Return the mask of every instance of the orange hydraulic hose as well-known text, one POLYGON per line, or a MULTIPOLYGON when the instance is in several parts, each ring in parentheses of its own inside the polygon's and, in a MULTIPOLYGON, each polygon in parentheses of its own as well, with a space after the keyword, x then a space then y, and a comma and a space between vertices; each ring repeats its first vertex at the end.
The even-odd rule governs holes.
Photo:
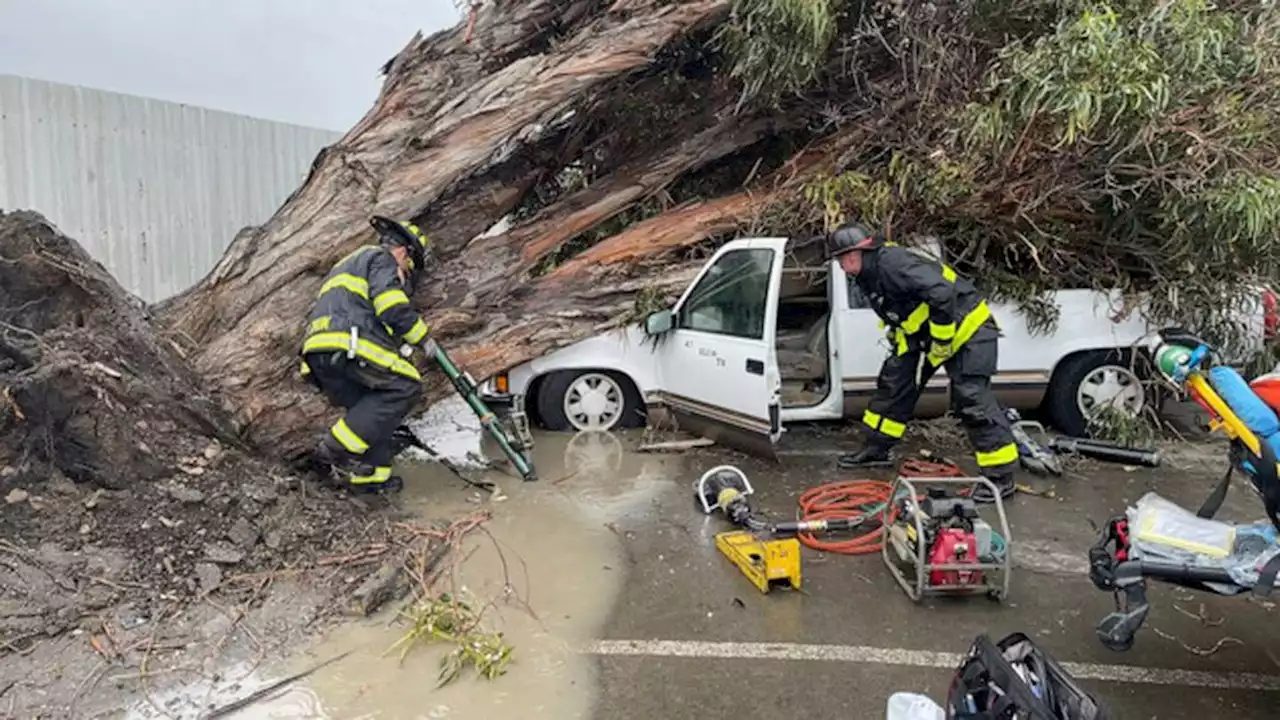
MULTIPOLYGON (((844 540, 823 540, 809 532, 798 533, 797 538, 803 545, 816 550, 839 554, 857 555, 878 552, 883 544, 884 529, 877 517, 884 505, 890 503, 891 482, 868 480, 854 480, 828 483, 806 490, 799 499, 802 521, 863 518, 873 527, 844 540)), ((955 477, 963 475, 960 469, 951 463, 937 463, 913 459, 902 462, 898 473, 907 478, 955 477)), ((897 508, 894 504, 890 510, 890 522, 897 516, 897 508)))

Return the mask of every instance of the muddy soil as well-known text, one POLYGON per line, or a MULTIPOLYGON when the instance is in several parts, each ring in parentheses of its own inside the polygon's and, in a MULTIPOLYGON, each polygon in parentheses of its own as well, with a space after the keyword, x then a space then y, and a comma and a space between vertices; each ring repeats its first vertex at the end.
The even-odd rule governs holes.
POLYGON ((95 696, 156 672, 174 672, 169 655, 207 645, 208 659, 239 649, 260 658, 288 639, 288 632, 343 612, 370 610, 365 579, 432 539, 401 522, 406 517, 385 500, 354 498, 320 485, 318 479, 266 461, 242 443, 230 413, 205 390, 177 344, 156 331, 145 305, 129 294, 76 243, 35 212, 0 213, 0 715, 19 717, 93 717, 95 696), (240 631, 240 620, 248 613, 261 613, 268 630, 277 616, 282 631, 240 631), (286 583, 295 586, 281 595, 275 588, 286 583))

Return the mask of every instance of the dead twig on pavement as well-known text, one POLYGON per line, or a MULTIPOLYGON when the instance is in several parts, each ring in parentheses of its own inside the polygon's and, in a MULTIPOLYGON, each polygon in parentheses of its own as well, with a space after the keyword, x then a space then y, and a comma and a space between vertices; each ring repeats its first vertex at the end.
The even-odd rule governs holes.
POLYGON ((352 651, 348 650, 309 668, 272 683, 258 690, 243 698, 216 709, 204 716, 202 720, 215 720, 243 709, 273 694, 284 687, 307 677, 327 666, 341 660, 350 655, 352 651))
POLYGON ((691 439, 654 442, 640 445, 636 450, 638 452, 653 453, 668 452, 675 452, 711 446, 715 444, 714 440, 700 437, 691 439))
POLYGON ((1209 656, 1214 654, 1225 647, 1233 645, 1244 645, 1243 641, 1235 637, 1227 636, 1220 639, 1210 648, 1202 648, 1190 645, 1173 635, 1164 632, 1153 626, 1152 631, 1161 637, 1172 642, 1176 642, 1185 650, 1199 656, 1209 656))
POLYGON ((1206 609, 1202 602, 1197 613, 1193 613, 1185 609, 1174 603, 1172 605, 1173 609, 1188 617, 1196 620, 1206 627, 1217 627, 1221 625, 1225 622, 1225 617, 1214 620, 1208 617, 1206 609))

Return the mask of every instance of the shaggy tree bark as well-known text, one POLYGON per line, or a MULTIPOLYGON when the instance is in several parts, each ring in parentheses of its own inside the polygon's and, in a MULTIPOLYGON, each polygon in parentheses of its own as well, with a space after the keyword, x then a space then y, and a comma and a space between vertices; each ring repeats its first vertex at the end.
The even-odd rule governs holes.
MULTIPOLYGON (((338 143, 321 153, 305 183, 264 226, 242 233, 204 282, 158 310, 176 336, 187 339, 195 368, 231 407, 248 441, 291 459, 307 451, 332 417, 332 408, 296 375, 297 350, 314 293, 334 261, 371 237, 366 218, 376 212, 414 220, 433 236, 435 265, 414 300, 433 324, 434 335, 473 376, 482 378, 616 325, 634 309, 638 293, 668 298, 683 289, 702 260, 680 259, 679 250, 745 227, 777 192, 791 191, 860 141, 861 135, 830 138, 773 171, 757 172, 767 142, 804 124, 801 118, 773 119, 733 114, 733 92, 712 79, 683 99, 661 95, 676 71, 654 60, 691 35, 723 19, 730 0, 563 2, 517 0, 486 8, 469 46, 461 42, 462 28, 412 43, 387 65, 388 79, 375 108, 338 143), (689 177, 720 171, 736 157, 751 170, 721 197, 697 197, 612 235, 543 275, 536 269, 565 243, 689 177), (629 148, 630 155, 609 158, 610 172, 538 211, 500 235, 481 235, 515 208, 534 185, 553 176, 583 153, 600 153, 605 146, 629 148), (633 142, 609 136, 611 123, 643 109, 651 98, 654 105, 681 101, 670 125, 633 142)), ((451 390, 443 377, 428 372, 426 402, 441 398, 451 390)))
MULTIPOLYGON (((295 375, 303 322, 325 273, 337 259, 373 237, 366 220, 375 212, 415 221, 431 234, 437 263, 416 300, 457 359, 478 377, 585 336, 609 320, 655 277, 669 283, 680 278, 678 269, 655 274, 635 265, 634 259, 555 274, 554 280, 530 278, 527 268, 573 232, 616 214, 681 175, 749 145, 767 133, 767 124, 728 121, 660 156, 598 183, 500 237, 472 240, 514 209, 533 185, 572 161, 593 106, 606 91, 627 92, 617 81, 650 68, 656 55, 677 40, 723 19, 730 0, 595 2, 512 0, 483 7, 468 44, 462 27, 412 42, 386 66, 387 78, 376 105, 349 133, 319 154, 305 182, 265 225, 241 233, 209 275, 193 289, 155 309, 175 337, 185 342, 196 370, 232 408, 249 442, 293 458, 308 449, 333 411, 295 375)), ((431 382, 427 399, 438 399, 449 391, 442 382, 431 382)), ((682 241, 692 243, 704 237, 692 233, 682 241)))

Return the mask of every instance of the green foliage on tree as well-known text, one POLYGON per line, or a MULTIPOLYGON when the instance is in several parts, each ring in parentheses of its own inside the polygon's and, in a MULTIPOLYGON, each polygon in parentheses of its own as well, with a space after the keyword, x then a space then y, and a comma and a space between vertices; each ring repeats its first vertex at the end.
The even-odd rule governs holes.
POLYGON ((1275 2, 1227 2, 1215 5, 1202 0, 1116 0, 1110 3, 1075 0, 897 0, 864 4, 799 0, 738 0, 737 13, 722 32, 735 75, 744 78, 748 95, 779 87, 822 95, 821 102, 874 105, 841 120, 845 127, 894 111, 889 128, 841 165, 840 172, 810 184, 797 200, 809 209, 808 219, 824 225, 861 217, 902 237, 917 233, 939 236, 953 261, 994 286, 997 295, 1022 301, 1050 326, 1054 309, 1042 300, 1045 290, 1070 287, 1117 288, 1127 296, 1141 294, 1154 320, 1195 321, 1222 342, 1234 339, 1222 321, 1241 300, 1258 300, 1253 284, 1276 281, 1280 231, 1280 16, 1275 2), (907 103, 895 112, 888 101, 906 98, 907 103))

